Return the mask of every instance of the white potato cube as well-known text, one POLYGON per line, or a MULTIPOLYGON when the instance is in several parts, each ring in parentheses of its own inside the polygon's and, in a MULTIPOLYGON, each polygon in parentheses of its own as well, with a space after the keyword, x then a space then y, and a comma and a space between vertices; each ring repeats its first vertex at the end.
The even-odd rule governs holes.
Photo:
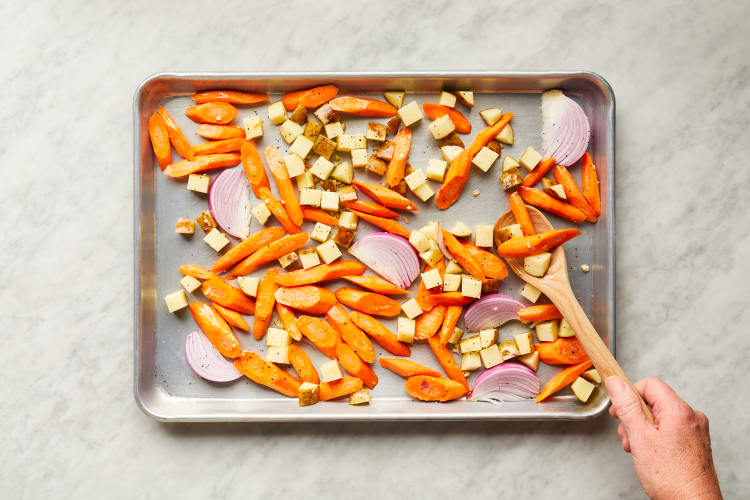
POLYGON ((413 101, 408 104, 402 107, 398 110, 398 114, 405 127, 406 126, 409 127, 423 118, 422 113, 416 101, 413 101))
POLYGON ((415 321, 409 318, 399 317, 397 324, 397 337, 399 341, 409 343, 413 343, 414 338, 415 334, 415 321))
POLYGON ((259 278, 255 277, 247 276, 237 276, 237 282, 241 291, 247 295, 252 297, 256 297, 259 283, 259 278))
POLYGON ((433 266, 440 260, 443 256, 440 250, 435 248, 432 248, 425 252, 419 253, 420 258, 422 258, 428 265, 433 266))
POLYGON ((498 346, 499 345, 493 344, 479 351, 479 353, 481 358, 482 364, 485 369, 491 368, 503 362, 498 346))
POLYGON ((310 189, 314 188, 315 184, 314 178, 312 174, 309 170, 302 174, 297 177, 297 186, 299 190, 310 189))
POLYGON ((410 234, 409 241, 414 248, 420 253, 428 251, 431 247, 430 246, 428 237, 421 231, 412 231, 410 234))
POLYGON ((353 141, 352 146, 352 150, 361 149, 365 149, 366 151, 367 146, 367 142, 365 134, 355 134, 351 136, 353 141))
POLYGON ((492 165, 499 156, 496 152, 484 146, 474 157, 472 160, 472 163, 479 168, 484 172, 487 172, 492 165))
POLYGON ((498 333, 497 329, 493 328, 486 328, 488 329, 483 329, 479 331, 480 340, 482 348, 486 348, 493 344, 496 344, 498 340, 498 333))
POLYGON ((327 137, 332 140, 341 135, 344 131, 343 126, 341 122, 332 122, 325 125, 325 132, 327 137))
POLYGON ((405 97, 405 91, 386 91, 384 94, 385 99, 391 104, 397 108, 402 108, 405 97))
POLYGON ((494 227, 491 225, 480 225, 482 224, 476 226, 475 243, 476 247, 492 248, 493 244, 493 239, 494 227))
POLYGON ((356 405, 369 404, 372 400, 372 398, 368 388, 364 387, 363 388, 349 395, 349 405, 356 405))
POLYGON ((523 355, 517 358, 517 360, 530 368, 535 371, 537 371, 539 363, 539 352, 535 350, 530 353, 523 355))
POLYGON ((425 287, 429 290, 442 285, 443 283, 438 269, 432 269, 429 271, 420 274, 425 287))
POLYGON ((409 319, 413 319, 423 313, 423 311, 420 306, 416 299, 413 298, 401 304, 401 308, 404 313, 409 319))
POLYGON ((525 283, 520 292, 520 295, 528 300, 533 303, 536 303, 539 298, 541 294, 541 291, 529 283, 525 283))
POLYGON ((282 101, 279 100, 273 103, 268 106, 268 116, 270 121, 275 125, 280 125, 284 123, 287 119, 287 113, 282 101))
POLYGON ((279 364, 289 364, 288 346, 281 347, 277 347, 266 347, 266 361, 279 364))
POLYGON ((561 319, 558 334, 559 337, 572 337, 577 335, 566 319, 561 319))
POLYGON ((519 354, 523 355, 531 353, 534 349, 533 339, 531 332, 527 332, 514 335, 514 340, 518 348, 519 354))
POLYGON ((602 379, 598 371, 597 370, 593 368, 584 372, 583 371, 582 377, 596 384, 600 384, 602 383, 602 379))
POLYGON ((265 225, 268 219, 271 215, 270 211, 265 204, 261 203, 252 208, 252 213, 261 225, 265 225))
POLYGON ((448 341, 448 343, 454 344, 458 344, 459 343, 464 332, 461 328, 455 327, 453 332, 450 337, 448 341))
POLYGON ((305 168, 304 160, 298 154, 292 153, 284 158, 284 161, 289 177, 297 177, 305 173, 306 169, 305 168))
POLYGON ((335 191, 323 191, 321 197, 321 208, 325 210, 332 211, 339 211, 339 193, 335 191))
POLYGON ((581 377, 579 377, 571 384, 571 388, 576 397, 582 402, 585 403, 587 402, 595 387, 595 385, 581 377))
POLYGON ((505 361, 519 356, 519 350, 516 344, 512 339, 508 341, 504 341, 499 344, 498 347, 500 354, 502 360, 505 361))
POLYGON ((191 276, 186 275, 179 281, 187 293, 191 293, 201 287, 201 282, 197 279, 191 276))
POLYGON ((310 173, 322 180, 327 180, 334 168, 334 164, 330 161, 323 157, 319 157, 313 164, 310 169, 310 173))
POLYGON ((356 148, 356 140, 354 135, 349 134, 345 134, 341 133, 343 134, 338 135, 338 139, 337 148, 338 151, 349 152, 356 148))
POLYGON ((267 346, 276 347, 284 347, 288 346, 291 342, 291 338, 286 330, 278 328, 269 327, 266 334, 265 338, 265 342, 267 346))
POLYGON ((498 232, 501 234, 501 241, 506 241, 513 238, 521 237, 523 236, 523 232, 520 224, 513 224, 511 225, 502 227, 498 232))
POLYGON ((549 266, 551 258, 551 254, 548 252, 544 252, 539 254, 530 256, 524 258, 524 270, 532 276, 540 277, 544 276, 549 266))
POLYGON ((482 366, 481 357, 479 352, 468 352, 462 354, 460 368, 463 371, 474 371, 482 366))
POLYGON ((362 167, 366 166, 368 161, 367 149, 354 149, 351 151, 352 167, 362 167))
POLYGON ((550 320, 548 321, 541 322, 536 325, 536 333, 537 339, 541 342, 551 342, 555 341, 558 337, 558 324, 557 320, 550 320))
POLYGON ((461 282, 461 274, 450 274, 446 273, 444 277, 444 281, 442 290, 445 292, 455 292, 459 290, 461 282))
MULTIPOLYGON (((357 198, 357 193, 353 186, 343 186, 338 188, 339 196, 341 202, 352 201, 356 201, 358 197, 357 198)), ((335 168, 334 171, 335 173, 335 168)))
POLYGON ((448 145, 440 148, 441 154, 445 161, 449 163, 463 151, 462 147, 455 145, 448 145))
POLYGON ((480 115, 484 120, 488 126, 492 126, 499 121, 502 115, 502 111, 498 108, 494 107, 480 111, 480 115))
POLYGON ((420 169, 415 169, 412 173, 404 177, 405 182, 406 182, 408 187, 413 191, 418 187, 426 182, 426 178, 424 172, 420 169))
POLYGON ((316 249, 320 257, 325 264, 329 264, 333 262, 340 257, 342 254, 340 250, 334 241, 335 240, 328 240, 328 241, 317 246, 316 249))
POLYGON ((469 337, 465 337, 460 341, 459 346, 462 353, 473 352, 478 352, 482 349, 480 335, 476 334, 469 337))
POLYGON ((469 237, 472 235, 472 231, 470 229, 466 224, 461 221, 459 221, 454 224, 453 228, 449 232, 458 237, 469 237))
POLYGON ((181 289, 165 296, 165 302, 170 313, 175 312, 188 306, 187 298, 184 290, 181 289))
POLYGON ((207 244, 217 252, 221 251, 224 247, 230 243, 230 240, 222 232, 215 228, 213 228, 203 239, 207 244))
POLYGON ((303 249, 299 251, 300 261, 304 269, 316 266, 320 264, 320 260, 317 251, 314 249, 303 249))
POLYGON ((454 261, 451 260, 446 266, 446 270, 445 273, 450 274, 459 274, 463 272, 462 268, 454 261))
POLYGON ((320 365, 320 378, 321 382, 330 382, 338 380, 344 377, 338 363, 336 359, 331 360, 327 361, 320 365))
POLYGON ((447 114, 441 116, 436 119, 429 125, 429 129, 435 140, 439 140, 446 137, 455 131, 455 126, 453 122, 447 114))
POLYGON ((465 105, 469 107, 473 107, 474 105, 474 99, 473 92, 471 91, 458 91, 457 96, 465 105))
POLYGON ((435 193, 433 189, 431 188, 429 184, 425 183, 416 188, 413 192, 421 201, 425 202, 431 198, 435 193))
POLYGON ((300 191, 300 204, 305 206, 320 207, 322 191, 320 190, 305 188, 300 191))
MULTIPOLYGON (((343 183, 350 184, 352 183, 354 173, 353 170, 352 165, 345 161, 340 161, 342 162, 337 163, 330 175, 330 177, 343 183)), ((354 199, 356 199, 356 191, 354 194, 354 199)))
POLYGON ((263 130, 262 125, 263 121, 257 115, 243 119, 243 127, 245 131, 246 137, 244 137, 248 140, 258 138, 263 136, 263 130))
POLYGON ((503 128, 498 134, 495 139, 502 143, 509 145, 513 145, 514 141, 513 129, 510 123, 507 123, 503 128))
POLYGON ((201 193, 207 193, 209 188, 210 181, 210 177, 208 175, 198 174, 190 174, 188 178, 187 189, 193 191, 201 193))
POLYGON ((312 140, 305 136, 300 134, 297 137, 289 148, 289 152, 296 154, 302 158, 306 158, 310 152, 314 144, 312 140))
POLYGON ((319 402, 319 385, 308 382, 303 382, 299 388, 298 394, 299 402, 299 406, 306 406, 313 405, 319 402))
POLYGON ((506 155, 503 160, 502 165, 502 172, 506 172, 517 168, 521 166, 520 165, 514 158, 509 155, 506 155))
POLYGON ((482 282, 473 278, 473 277, 466 276, 462 278, 461 293, 463 296, 475 298, 480 298, 481 294, 482 282))
POLYGON ((541 154, 534 149, 529 145, 519 159, 520 164, 524 166, 529 171, 533 170, 542 159, 541 154))
POLYGON ((329 237, 332 228, 328 225, 318 222, 317 222, 314 227, 310 234, 310 238, 316 241, 321 242, 325 242, 329 237))
POLYGON ((560 199, 564 200, 567 200, 567 196, 562 185, 560 184, 556 184, 551 186, 548 188, 555 192, 560 199))
POLYGON ((338 222, 338 226, 353 230, 357 230, 358 221, 358 217, 352 212, 348 211, 344 211, 340 214, 338 222))
POLYGON ((283 139, 289 144, 293 143, 299 135, 303 134, 303 127, 299 124, 291 120, 287 120, 280 126, 279 131, 283 139))
POLYGON ((438 104, 449 107, 454 108, 456 104, 456 96, 449 92, 441 91, 440 97, 438 103, 438 104))
POLYGON ((433 159, 428 159, 428 166, 426 170, 426 177, 431 180, 439 182, 443 182, 447 166, 447 162, 443 160, 433 159))

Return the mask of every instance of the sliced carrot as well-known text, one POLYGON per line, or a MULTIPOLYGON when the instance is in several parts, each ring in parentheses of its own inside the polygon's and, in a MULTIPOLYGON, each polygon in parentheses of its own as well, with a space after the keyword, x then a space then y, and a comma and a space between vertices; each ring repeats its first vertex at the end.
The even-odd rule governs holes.
POLYGON ((268 227, 250 236, 229 250, 219 258, 211 269, 214 273, 222 272, 259 249, 283 237, 286 232, 282 227, 268 227))
POLYGON ((372 389, 378 384, 378 377, 370 366, 360 359, 358 355, 345 343, 339 343, 336 347, 336 355, 341 365, 347 373, 360 379, 367 388, 372 389))
POLYGON ((458 305, 447 306, 447 307, 439 337, 442 344, 447 344, 453 333, 462 313, 462 306, 458 305))
POLYGON ((414 211, 418 211, 418 207, 412 203, 409 199, 392 190, 385 186, 355 181, 351 182, 367 196, 378 202, 388 208, 402 209, 414 211))
POLYGON ((207 102, 209 103, 198 104, 188 107, 185 112, 185 116, 198 123, 227 124, 233 120, 237 114, 237 108, 230 104, 225 102, 207 102))
POLYGON ((396 317, 400 312, 400 304, 394 300, 386 296, 371 292, 366 292, 347 287, 343 287, 338 289, 335 293, 337 300, 350 308, 367 314, 388 317, 396 317))
POLYGON ((270 388, 282 394, 291 398, 297 398, 301 381, 272 363, 265 360, 257 354, 245 350, 234 362, 235 368, 243 374, 255 382, 270 388))
POLYGON ((157 109, 157 113, 161 116, 164 121, 168 134, 171 143, 179 155, 187 160, 191 160, 194 158, 191 146, 189 142, 173 118, 165 108, 160 105, 157 109))
POLYGON ((537 189, 520 186, 517 191, 521 197, 525 202, 576 223, 584 221, 586 217, 582 211, 571 205, 558 200, 537 189))
POLYGON ((540 305, 529 306, 518 310, 519 321, 526 323, 545 321, 562 318, 562 315, 558 309, 552 304, 544 304, 540 305))
POLYGON ((434 307, 429 311, 423 313, 416 319, 415 334, 415 339, 421 340, 426 339, 436 334, 443 322, 447 306, 439 305, 434 307))
POLYGON ((409 293, 409 291, 392 284, 382 278, 375 276, 343 276, 342 278, 369 290, 384 295, 399 295, 409 293))
POLYGON ((570 366, 563 370, 550 380, 542 389, 540 393, 536 398, 536 402, 540 402, 556 392, 570 384, 578 378, 581 374, 592 366, 592 362, 589 360, 578 364, 570 366))
POLYGON ((265 156, 280 196, 284 202, 284 206, 292 222, 297 226, 301 226, 303 222, 303 214, 296 192, 295 188, 290 178, 285 164, 283 158, 276 147, 269 146, 264 151, 265 156))
POLYGON ((202 292, 206 298, 223 306, 238 312, 245 314, 253 314, 255 311, 255 301, 246 295, 239 289, 229 284, 224 279, 210 279, 203 282, 202 287, 202 292))
POLYGON ((351 210, 355 210, 384 218, 397 219, 399 214, 375 202, 363 200, 350 200, 350 201, 341 202, 343 206, 351 210))
POLYGON ((306 269, 302 269, 277 276, 276 281, 279 285, 287 287, 296 286, 308 285, 340 278, 347 275, 354 275, 363 274, 366 269, 365 265, 357 261, 351 260, 339 260, 330 264, 322 264, 306 269))
POLYGON ((244 139, 246 137, 246 133, 242 127, 235 125, 225 125, 201 124, 196 129, 197 134, 207 139, 214 140, 224 140, 238 138, 244 139))
POLYGON ((408 239, 410 236, 410 232, 400 224, 394 220, 376 216, 355 210, 350 209, 354 214, 372 224, 390 233, 398 235, 408 239))
POLYGON ((309 314, 320 315, 327 313, 330 308, 336 303, 336 298, 333 292, 325 288, 319 287, 312 285, 289 288, 282 287, 278 289, 276 293, 276 300, 285 305, 292 308, 309 314))
POLYGON ((525 236, 512 238, 504 242, 498 247, 497 252, 501 257, 511 258, 516 257, 524 257, 538 254, 560 245, 577 236, 583 234, 578 229, 572 228, 553 230, 530 236, 525 236))
POLYGON ((591 207, 594 213, 598 217, 601 213, 601 203, 598 176, 590 154, 586 151, 581 160, 581 179, 583 194, 585 198, 591 207))
POLYGON ((217 278, 218 279, 224 279, 213 272, 198 265, 182 265, 179 269, 180 273, 184 275, 190 276, 201 280, 205 280, 217 278))
POLYGON ((456 132, 465 134, 471 132, 472 126, 468 119, 457 109, 434 103, 424 103, 422 107, 425 115, 431 120, 435 120, 441 116, 448 115, 455 127, 456 132))
POLYGON ((307 354, 301 347, 295 344, 291 344, 288 348, 288 354, 290 363, 301 381, 316 384, 320 383, 319 377, 314 365, 307 354))
POLYGON ((287 111, 291 111, 301 104, 307 108, 315 108, 329 101, 338 94, 338 88, 333 85, 326 85, 287 93, 282 96, 282 103, 287 111))
POLYGON ((508 273, 507 268, 502 260, 497 256, 476 246, 472 243, 464 240, 463 245, 468 252, 472 255, 479 264, 486 277, 501 280, 507 277, 508 273))
POLYGON ((333 110, 343 113, 351 114, 368 117, 390 117, 398 114, 398 109, 389 103, 375 99, 345 96, 341 96, 331 100, 329 104, 333 110))
POLYGON ((362 330, 350 320, 349 316, 341 305, 335 304, 326 314, 326 319, 331 326, 337 330, 342 340, 365 362, 370 363, 375 362, 375 351, 373 345, 362 330))
POLYGON ((457 306, 461 306, 471 303, 475 298, 464 296, 459 292, 446 292, 444 293, 429 294, 425 299, 426 303, 434 307, 438 305, 457 306))
POLYGON ((196 93, 191 98, 198 104, 214 102, 221 102, 242 105, 256 104, 270 100, 267 94, 241 92, 228 90, 222 91, 216 91, 207 91, 196 93))
POLYGON ((334 381, 321 383, 319 387, 319 397, 320 401, 327 401, 348 395, 361 390, 363 386, 363 382, 359 378, 353 377, 342 377, 344 378, 334 381))
POLYGON ((546 158, 539 163, 522 181, 521 185, 527 187, 533 187, 554 167, 556 162, 554 158, 546 158))
POLYGON ((424 366, 409 359, 389 358, 381 358, 378 359, 381 366, 403 377, 410 377, 420 375, 425 375, 437 377, 441 376, 440 372, 424 366))
MULTIPOLYGON (((425 286, 423 280, 420 280, 416 297, 415 299, 423 311, 429 311, 435 306, 425 299, 430 295, 442 292, 442 287, 434 290, 428 290, 425 286)), ((445 271, 445 266, 444 259, 442 257, 434 266, 426 265, 424 272, 426 273, 434 269, 438 270, 442 279, 444 279, 445 271)))
POLYGON ((474 277, 478 280, 483 281, 486 277, 480 264, 474 256, 459 242, 454 235, 442 228, 443 240, 448 251, 458 263, 462 267, 474 277))
POLYGON ((283 95, 281 100, 284 106, 287 111, 292 111, 299 106, 301 97, 306 93, 307 93, 309 89, 304 89, 306 90, 301 90, 289 92, 283 95))
POLYGON ((260 199, 260 187, 270 188, 270 184, 259 152, 252 141, 245 141, 241 148, 241 159, 244 170, 249 181, 254 194, 256 198, 260 199))
POLYGON ((559 338, 552 342, 541 342, 535 347, 539 354, 539 358, 542 362, 552 365, 559 365, 563 364, 567 365, 580 363, 586 361, 588 357, 583 347, 576 337, 570 338, 559 338))
POLYGON ((164 120, 161 115, 155 112, 150 116, 148 123, 149 134, 153 150, 162 171, 170 164, 172 159, 171 146, 168 131, 164 120))
POLYGON ((590 222, 596 222, 598 218, 594 210, 589 204, 573 178, 567 168, 561 165, 556 165, 553 172, 556 179, 562 186, 568 200, 570 204, 582 211, 586 217, 586 220, 590 222))
POLYGON ((302 335, 297 326, 297 319, 293 310, 289 307, 278 302, 275 303, 276 310, 284 326, 284 328, 294 340, 301 341, 302 335))
POLYGON ((214 154, 204 155, 196 157, 192 160, 182 160, 167 166, 164 171, 165 175, 175 178, 181 178, 186 177, 191 174, 227 167, 234 166, 240 163, 240 154, 236 153, 224 153, 220 154, 214 154))
POLYGON ((257 300, 253 330, 253 335, 256 340, 262 339, 265 335, 273 313, 275 301, 275 293, 278 288, 275 279, 278 275, 280 270, 277 268, 271 268, 266 271, 258 286, 257 293, 257 300))
POLYGON ((242 354, 242 349, 234 334, 229 326, 223 318, 209 304, 200 302, 191 302, 189 308, 192 316, 200 328, 217 350, 226 357, 231 358, 236 358, 242 354))
POLYGON ((439 377, 420 375, 408 378, 405 384, 407 392, 414 398, 424 401, 434 401, 443 402, 458 399, 465 395, 468 391, 468 389, 456 381, 439 377))
POLYGON ((193 153, 195 156, 199 156, 211 154, 216 154, 241 151, 240 150, 245 141, 241 138, 235 138, 233 139, 229 139, 217 141, 211 141, 199 144, 192 147, 193 153))
POLYGON ((518 193, 514 191, 510 196, 509 199, 510 208, 516 221, 521 227, 522 232, 526 236, 530 236, 536 234, 536 232, 526 206, 518 193))
POLYGON ((410 128, 405 126, 399 130, 394 140, 395 143, 393 157, 389 163, 385 178, 386 184, 392 188, 396 186, 403 180, 408 157, 412 140, 412 136, 410 128))
POLYGON ((302 247, 309 239, 308 233, 303 233, 288 235, 282 238, 278 239, 259 249, 247 257, 234 267, 231 272, 231 276, 238 276, 247 274, 270 262, 302 247))
POLYGON ((339 337, 337 332, 325 322, 319 318, 303 315, 298 318, 297 324, 302 334, 325 355, 332 359, 336 359, 336 348, 339 342, 339 337))
POLYGON ((320 209, 312 207, 304 206, 302 207, 303 219, 318 222, 331 226, 334 226, 338 224, 338 219, 337 219, 328 213, 320 209))
POLYGON ((260 198, 269 210, 285 229, 288 233, 293 234, 300 233, 300 229, 292 220, 284 207, 278 199, 272 193, 269 188, 261 187, 259 189, 260 198))
POLYGON ((379 345, 394 355, 405 356, 410 356, 411 351, 408 345, 398 340, 397 336, 389 330, 373 317, 357 311, 354 311, 349 314, 351 320, 368 335, 374 339, 379 345))
POLYGON ((228 324, 237 328, 244 331, 249 331, 250 329, 249 325, 241 314, 235 311, 225 307, 215 302, 212 302, 213 307, 218 313, 228 324))
POLYGON ((445 345, 441 343, 439 337, 434 335, 428 339, 428 343, 438 361, 445 372, 451 379, 459 383, 468 391, 469 387, 467 380, 450 352, 445 345))

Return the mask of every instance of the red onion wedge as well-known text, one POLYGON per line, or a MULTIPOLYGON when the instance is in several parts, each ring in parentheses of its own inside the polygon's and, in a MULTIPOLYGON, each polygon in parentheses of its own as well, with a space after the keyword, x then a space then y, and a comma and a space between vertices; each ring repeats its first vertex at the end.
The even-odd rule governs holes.
POLYGON ((536 373, 524 365, 514 362, 505 362, 481 373, 476 380, 471 390, 467 395, 467 400, 495 403, 519 401, 535 398, 540 393, 540 381, 536 373))
POLYGON ((204 379, 215 382, 226 382, 233 381, 243 376, 234 366, 232 362, 223 357, 206 336, 200 331, 192 331, 187 337, 185 344, 185 352, 188 363, 195 373, 204 379))
POLYGON ((242 239, 248 238, 250 231, 250 189, 249 182, 242 168, 227 169, 218 174, 211 184, 209 191, 208 202, 209 208, 216 222, 224 231, 233 236, 242 239))
POLYGON ((404 289, 408 289, 414 280, 420 273, 420 266, 418 255, 406 238, 385 232, 374 232, 358 240, 348 249, 351 254, 389 282, 404 289))
POLYGON ((511 320, 519 320, 518 310, 527 306, 519 300, 513 297, 502 294, 491 294, 483 297, 476 301, 467 308, 464 314, 464 319, 467 331, 477 331, 486 328, 490 328, 497 327, 511 320))
POLYGON ((590 126, 586 114, 578 103, 566 96, 559 90, 548 90, 542 96, 542 140, 543 158, 555 158, 558 163, 565 166, 570 166, 579 160, 588 147, 590 136, 590 126))

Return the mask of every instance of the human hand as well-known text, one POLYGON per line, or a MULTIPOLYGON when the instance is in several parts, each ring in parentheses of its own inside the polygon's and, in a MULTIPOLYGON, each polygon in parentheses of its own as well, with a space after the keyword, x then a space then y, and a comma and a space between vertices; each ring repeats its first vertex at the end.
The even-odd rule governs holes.
POLYGON ((621 421, 617 431, 625 451, 632 454, 636 474, 647 495, 654 499, 722 499, 713 461, 709 433, 709 423, 705 414, 694 410, 674 392, 672 388, 658 378, 648 378, 634 384, 643 398, 652 408, 655 423, 651 424, 646 420, 637 395, 621 378, 612 375, 604 381, 612 401, 609 415, 621 421))

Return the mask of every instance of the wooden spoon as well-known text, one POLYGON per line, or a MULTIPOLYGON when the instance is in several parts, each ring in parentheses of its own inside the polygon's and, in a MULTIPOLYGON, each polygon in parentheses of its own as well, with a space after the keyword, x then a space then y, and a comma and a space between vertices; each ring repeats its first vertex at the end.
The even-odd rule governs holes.
MULTIPOLYGON (((524 258, 509 258, 505 259, 515 274, 525 281, 537 288, 554 304, 576 333, 576 336, 594 365, 604 380, 610 376, 615 375, 620 377, 633 388, 636 394, 639 394, 625 374, 587 317, 574 295, 570 285, 565 254, 561 245, 551 250, 551 261, 546 274, 541 278, 530 275, 524 269, 524 258)), ((540 211, 533 207, 527 205, 531 221, 538 232, 551 231, 553 227, 540 211)), ((495 230, 516 223, 511 211, 506 211, 497 221, 495 230)), ((649 407, 639 395, 640 402, 644 413, 649 422, 653 424, 653 416, 649 407)))

